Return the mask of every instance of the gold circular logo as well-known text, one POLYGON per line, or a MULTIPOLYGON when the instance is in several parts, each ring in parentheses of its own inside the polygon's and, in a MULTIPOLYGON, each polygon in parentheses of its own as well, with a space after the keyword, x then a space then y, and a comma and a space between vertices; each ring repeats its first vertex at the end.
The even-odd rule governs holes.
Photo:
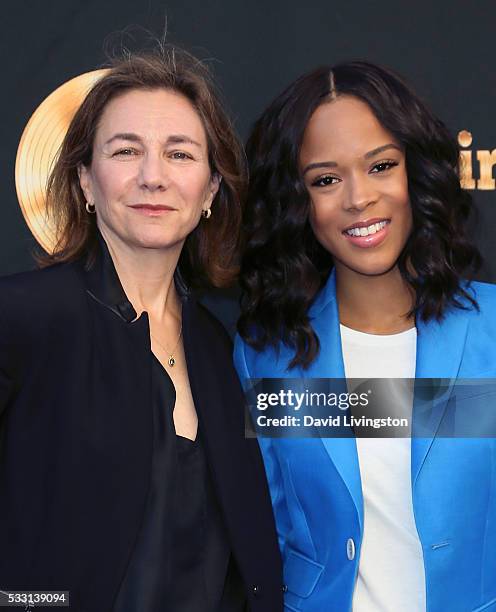
POLYGON ((90 89, 107 71, 102 69, 82 74, 66 82, 50 94, 39 106, 32 115, 23 132, 17 151, 15 170, 15 177, 17 196, 25 221, 38 242, 46 251, 51 252, 54 246, 54 229, 46 213, 46 192, 47 180, 72 118, 90 89))
POLYGON ((467 147, 471 145, 472 143, 472 135, 469 131, 465 130, 463 130, 458 133, 458 143, 463 147, 467 147))

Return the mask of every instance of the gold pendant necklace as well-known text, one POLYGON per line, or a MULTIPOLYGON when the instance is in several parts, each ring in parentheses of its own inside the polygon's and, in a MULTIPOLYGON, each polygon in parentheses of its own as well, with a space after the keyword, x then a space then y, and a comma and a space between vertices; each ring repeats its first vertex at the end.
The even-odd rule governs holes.
POLYGON ((181 326, 179 334, 176 342, 172 351, 173 352, 169 352, 165 346, 158 340, 154 334, 150 333, 152 337, 157 343, 169 356, 167 361, 168 367, 173 367, 176 362, 176 358, 174 357, 174 353, 178 346, 182 335, 182 321, 181 326))

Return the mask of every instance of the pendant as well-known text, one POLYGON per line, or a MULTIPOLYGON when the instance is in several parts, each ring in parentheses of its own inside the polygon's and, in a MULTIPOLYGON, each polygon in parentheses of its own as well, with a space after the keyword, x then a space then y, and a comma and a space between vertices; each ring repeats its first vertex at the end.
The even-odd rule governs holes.
POLYGON ((169 358, 168 360, 168 364, 171 368, 172 367, 175 365, 175 358, 171 354, 169 358))

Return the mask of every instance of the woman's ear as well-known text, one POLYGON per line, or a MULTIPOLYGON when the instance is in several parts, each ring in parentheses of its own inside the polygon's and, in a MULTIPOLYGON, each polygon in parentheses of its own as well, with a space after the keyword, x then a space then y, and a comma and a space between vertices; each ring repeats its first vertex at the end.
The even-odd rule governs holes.
POLYGON ((210 187, 209 196, 207 200, 208 207, 210 207, 218 192, 222 180, 222 176, 217 172, 213 172, 210 181, 210 187))
POLYGON ((88 203, 94 204, 94 200, 91 185, 91 179, 89 167, 85 166, 83 163, 78 166, 78 174, 80 186, 85 198, 88 203))

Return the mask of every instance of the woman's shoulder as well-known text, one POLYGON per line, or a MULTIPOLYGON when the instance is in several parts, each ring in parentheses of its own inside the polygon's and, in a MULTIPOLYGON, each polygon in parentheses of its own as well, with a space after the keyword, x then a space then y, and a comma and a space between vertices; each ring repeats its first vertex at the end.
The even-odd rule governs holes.
POLYGON ((68 305, 73 299, 74 293, 81 289, 81 281, 75 269, 75 264, 65 263, 51 266, 41 269, 18 273, 6 276, 0 277, 0 312, 2 317, 10 322, 21 319, 29 320, 41 317, 45 314, 54 314, 62 309, 67 311, 68 305))
POLYGON ((494 307, 496 304, 496 284, 489 283, 485 282, 474 281, 470 283, 470 288, 472 289, 475 298, 481 308, 494 307))
POLYGON ((468 316, 471 321, 471 327, 477 327, 482 326, 486 328, 494 328, 496 334, 496 285, 490 283, 475 281, 466 284, 465 289, 473 298, 478 306, 475 307, 471 304, 464 302, 465 310, 460 312, 461 316, 468 316))
POLYGON ((462 369, 465 377, 494 377, 496 352, 496 285, 482 282, 471 282, 469 286, 472 297, 477 301, 477 308, 467 306, 467 310, 458 310, 456 317, 464 318, 467 324, 466 328, 462 327, 465 335, 463 365, 462 369))
POLYGON ((35 289, 42 286, 45 287, 69 280, 71 277, 75 277, 74 267, 74 263, 61 263, 48 266, 43 268, 26 271, 3 276, 0 276, 0 291, 7 290, 18 290, 35 289))
POLYGON ((228 352, 232 352, 232 340, 224 326, 215 315, 211 313, 209 309, 196 299, 190 296, 186 302, 188 310, 194 317, 194 324, 198 331, 206 342, 212 342, 228 352))
MULTIPOLYGON (((289 365, 294 355, 294 349, 287 347, 282 341, 278 346, 267 345, 264 349, 258 350, 249 344, 237 334, 235 338, 234 347, 234 362, 240 378, 277 377, 287 377, 292 374, 289 369, 289 365)), ((295 376, 299 375, 293 372, 295 376)))
POLYGON ((465 310, 458 310, 457 317, 466 317, 469 325, 468 332, 471 342, 486 344, 493 343, 496 347, 496 285, 488 283, 471 281, 466 287, 466 291, 476 300, 477 308, 470 304, 465 304, 465 310))

